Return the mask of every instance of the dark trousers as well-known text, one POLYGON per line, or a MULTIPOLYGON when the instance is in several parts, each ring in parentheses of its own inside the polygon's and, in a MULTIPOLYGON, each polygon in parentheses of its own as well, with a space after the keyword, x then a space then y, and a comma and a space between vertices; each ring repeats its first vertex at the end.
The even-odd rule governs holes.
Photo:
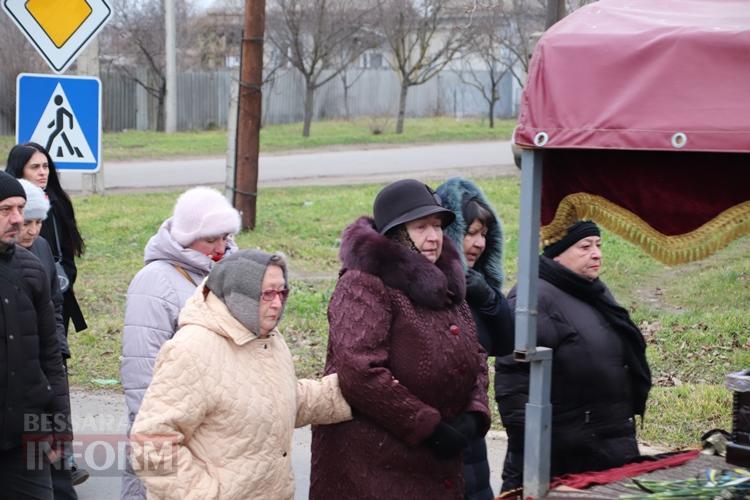
MULTIPOLYGON (((51 473, 54 496, 54 500, 77 500, 78 498, 72 483, 71 470, 73 448, 70 443, 66 443, 66 456, 62 457, 51 465, 51 473)), ((63 356, 63 366, 65 373, 67 383, 68 377, 67 359, 63 356)), ((68 397, 68 403, 70 406, 70 400, 68 397)))
POLYGON ((37 456, 28 457, 23 447, 19 447, 14 449, 0 452, 0 484, 3 490, 3 498, 10 500, 53 500, 53 489, 49 462, 45 459, 37 460, 37 456))
POLYGON ((484 437, 478 437, 471 440, 463 454, 464 466, 465 500, 494 500, 494 495, 490 483, 490 469, 487 454, 487 449, 486 442, 484 437))
POLYGON ((72 483, 70 465, 67 459, 62 458, 50 466, 54 500, 77 500, 78 498, 72 483))
POLYGON ((501 493, 523 487, 524 446, 524 442, 523 427, 506 427, 506 431, 508 437, 506 454, 502 474, 502 480, 501 493))

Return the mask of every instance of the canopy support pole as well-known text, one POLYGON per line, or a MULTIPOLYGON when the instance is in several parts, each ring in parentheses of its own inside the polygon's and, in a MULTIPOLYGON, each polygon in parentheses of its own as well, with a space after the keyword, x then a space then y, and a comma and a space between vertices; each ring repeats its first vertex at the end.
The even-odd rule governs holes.
POLYGON ((550 455, 552 407, 550 401, 552 349, 537 346, 537 310, 538 258, 543 162, 543 150, 523 150, 522 157, 517 296, 516 307, 515 346, 514 356, 517 361, 530 363, 529 399, 526 405, 524 447, 524 498, 541 498, 548 492, 550 474, 550 455))

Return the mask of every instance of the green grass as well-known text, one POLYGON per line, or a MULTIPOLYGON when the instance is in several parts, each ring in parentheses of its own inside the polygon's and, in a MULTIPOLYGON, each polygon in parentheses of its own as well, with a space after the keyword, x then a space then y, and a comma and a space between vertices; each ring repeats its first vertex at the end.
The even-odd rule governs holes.
POLYGON ((406 119, 404 133, 399 135, 395 133, 395 120, 391 118, 372 117, 350 121, 326 121, 312 123, 311 137, 305 138, 301 137, 302 124, 277 125, 265 127, 261 130, 261 151, 267 152, 322 147, 333 145, 430 143, 450 141, 468 141, 509 139, 515 124, 515 120, 497 120, 494 129, 490 129, 486 121, 474 118, 458 119, 447 117, 437 117, 413 119, 406 119))
MULTIPOLYGON (((509 140, 516 120, 497 120, 494 129, 490 129, 486 121, 478 118, 457 119, 446 117, 416 118, 406 120, 404 134, 395 135, 395 120, 390 118, 372 117, 348 121, 321 121, 312 123, 311 136, 307 138, 302 137, 302 123, 264 126, 261 132, 261 152, 265 153, 353 145, 388 145, 445 142, 450 141, 509 140)), ((103 134, 103 157, 107 160, 153 159, 183 157, 222 156, 227 153, 227 130, 182 132, 168 134, 150 131, 109 132, 103 134)), ((0 136, 0 151, 8 151, 15 143, 14 136, 0 136)))
MULTIPOLYGON (((670 447, 695 446, 702 432, 715 427, 730 428, 730 392, 723 387, 725 374, 750 366, 750 237, 740 240, 705 261, 673 268, 660 264, 626 241, 604 232, 605 263, 602 277, 645 332, 649 346, 648 355, 656 385, 650 398, 641 437, 650 444, 670 447)), ((260 190, 256 231, 242 234, 237 239, 240 246, 282 251, 289 256, 293 291, 282 325, 300 376, 319 376, 324 363, 327 334, 326 309, 338 269, 337 254, 341 230, 358 215, 369 213, 374 195, 381 186, 368 186, 277 188, 260 190)), ((88 331, 71 335, 72 356, 71 373, 75 385, 94 386, 93 379, 118 378, 121 328, 125 293, 130 279, 142 265, 142 251, 147 240, 168 215, 179 192, 75 197, 76 210, 87 241, 87 253, 80 261, 79 281, 75 286, 90 326, 88 331)), ((506 289, 516 281, 519 182, 517 178, 497 178, 478 181, 504 221, 506 289)))

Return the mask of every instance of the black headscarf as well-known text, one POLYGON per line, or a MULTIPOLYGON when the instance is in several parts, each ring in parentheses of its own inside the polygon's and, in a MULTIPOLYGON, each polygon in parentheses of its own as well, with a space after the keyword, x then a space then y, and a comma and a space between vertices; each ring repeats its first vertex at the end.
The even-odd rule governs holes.
POLYGON ((598 279, 590 280, 571 271, 549 258, 541 255, 539 265, 539 277, 567 293, 589 304, 602 314, 608 322, 620 336, 623 341, 625 361, 628 365, 633 394, 633 413, 643 415, 645 406, 652 383, 650 370, 645 355, 645 341, 638 327, 633 323, 627 310, 615 302, 604 283, 598 279))
POLYGON ((421 253, 411 238, 405 225, 406 224, 400 224, 395 227, 390 229, 386 234, 387 237, 403 245, 408 248, 412 251, 416 253, 421 253))
POLYGON ((582 239, 591 236, 601 236, 600 229, 593 221, 583 220, 576 222, 568 227, 564 236, 559 240, 544 247, 543 252, 545 257, 553 258, 559 255, 582 239))

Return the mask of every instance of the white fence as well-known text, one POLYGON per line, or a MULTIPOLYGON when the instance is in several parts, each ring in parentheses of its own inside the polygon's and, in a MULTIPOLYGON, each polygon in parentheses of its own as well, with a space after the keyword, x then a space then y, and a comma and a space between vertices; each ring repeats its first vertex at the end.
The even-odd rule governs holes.
MULTIPOLYGON (((226 127, 231 86, 238 73, 230 71, 185 72, 178 75, 178 130, 187 130, 226 127)), ((487 116, 487 104, 477 89, 463 83, 458 72, 444 71, 425 84, 410 88, 407 100, 407 117, 444 116, 487 116)), ((147 130, 156 128, 157 100, 125 73, 105 73, 101 75, 103 102, 103 126, 105 131, 119 131, 127 129, 147 130)), ((381 69, 370 69, 363 72, 351 69, 347 75, 349 81, 357 80, 349 89, 347 99, 350 117, 373 116, 378 117, 395 116, 398 108, 399 80, 393 71, 381 69)), ((295 69, 278 71, 273 80, 264 86, 263 119, 266 124, 298 122, 302 120, 305 91, 303 78, 295 69)), ((347 117, 342 80, 338 75, 315 92, 315 120, 347 117)), ((501 83, 500 90, 501 100, 496 104, 495 117, 514 117, 518 106, 518 87, 508 74, 501 83)), ((11 120, 0 116, 0 135, 14 134, 14 125, 11 120)), ((146 74, 141 72, 140 77, 145 78, 146 74)))

